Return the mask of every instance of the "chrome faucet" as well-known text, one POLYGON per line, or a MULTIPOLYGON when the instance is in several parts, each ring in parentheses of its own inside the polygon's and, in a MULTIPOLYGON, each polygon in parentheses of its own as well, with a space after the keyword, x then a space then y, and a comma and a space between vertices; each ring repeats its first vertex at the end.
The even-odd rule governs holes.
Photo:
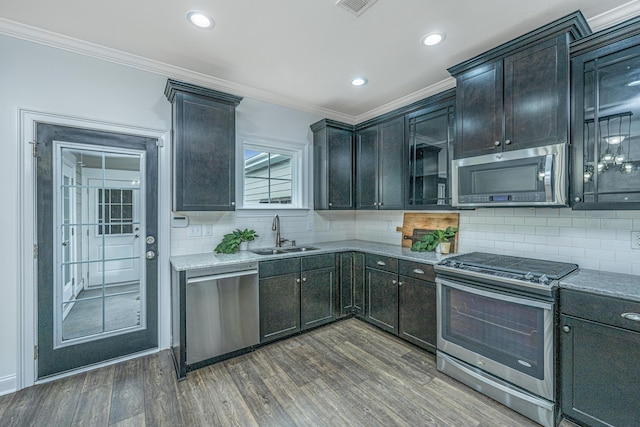
POLYGON ((272 224, 272 231, 276 231, 275 246, 277 247, 281 247, 283 242, 289 241, 286 239, 281 238, 280 223, 279 215, 275 215, 272 224))

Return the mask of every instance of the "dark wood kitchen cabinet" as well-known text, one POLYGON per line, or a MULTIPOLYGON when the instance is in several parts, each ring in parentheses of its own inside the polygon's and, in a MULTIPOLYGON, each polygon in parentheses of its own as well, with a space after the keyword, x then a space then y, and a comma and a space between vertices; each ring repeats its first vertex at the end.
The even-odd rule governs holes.
POLYGON ((435 352, 437 339, 436 314, 436 295, 435 272, 433 266, 399 259, 398 304, 398 331, 400 337, 428 351, 435 352))
POLYGON ((572 44, 571 49, 573 107, 574 117, 571 166, 571 204, 573 209, 611 210, 640 209, 640 106, 637 101, 640 94, 640 18, 635 18, 611 28, 601 31, 572 44))
POLYGON ((356 136, 356 194, 357 198, 356 209, 394 209, 398 210, 404 208, 404 115, 375 125, 364 124, 357 127, 356 136))
POLYGON ((560 297, 561 311, 561 374, 562 388, 561 405, 563 415, 590 426, 638 426, 638 417, 637 406, 640 401, 640 388, 638 384, 638 372, 640 372, 640 303, 587 293, 561 289, 560 297))
POLYGON ((449 175, 450 163, 452 156, 454 133, 453 127, 454 115, 455 89, 451 89, 438 97, 438 101, 427 107, 406 115, 406 127, 407 143, 405 147, 408 159, 405 174, 406 193, 405 202, 405 210, 451 208, 451 201, 449 175))
POLYGON ((353 314, 360 317, 364 315, 365 299, 365 259, 363 253, 353 252, 345 252, 337 254, 336 258, 338 270, 340 287, 340 316, 347 316, 353 314))
POLYGON ((313 137, 314 169, 313 173, 314 181, 314 209, 319 210, 353 210, 355 205, 354 190, 355 186, 354 177, 354 126, 327 119, 324 119, 311 125, 313 137))
POLYGON ((165 89, 165 95, 172 105, 173 161, 173 209, 177 211, 227 211, 235 209, 235 109, 243 98, 169 79, 165 89))
POLYGON ((301 323, 300 318, 300 258, 287 259, 259 262, 259 280, 260 342, 264 343, 291 335, 299 332, 301 323))
POLYGON ((454 151, 455 159, 507 151, 568 142, 569 134, 569 42, 591 33, 589 27, 580 11, 569 15, 453 67, 448 70, 456 79, 456 141, 454 151))
POLYGON ((300 306, 301 326, 303 330, 328 323, 336 319, 337 294, 336 289, 335 258, 335 254, 325 254, 321 255, 308 256, 300 258, 301 268, 300 281, 300 306))
POLYGON ((366 254, 365 258, 366 288, 365 319, 368 322, 382 329, 392 333, 398 336, 398 260, 393 258, 370 254, 366 254))

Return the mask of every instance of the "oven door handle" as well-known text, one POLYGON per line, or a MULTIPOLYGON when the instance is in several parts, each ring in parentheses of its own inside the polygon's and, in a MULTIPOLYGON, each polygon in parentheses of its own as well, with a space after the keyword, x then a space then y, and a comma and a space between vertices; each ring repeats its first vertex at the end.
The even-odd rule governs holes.
POLYGON ((444 286, 485 297, 532 307, 541 308, 547 310, 553 310, 553 302, 548 302, 503 294, 498 291, 491 291, 469 286, 447 279, 436 277, 436 283, 438 287, 444 286))

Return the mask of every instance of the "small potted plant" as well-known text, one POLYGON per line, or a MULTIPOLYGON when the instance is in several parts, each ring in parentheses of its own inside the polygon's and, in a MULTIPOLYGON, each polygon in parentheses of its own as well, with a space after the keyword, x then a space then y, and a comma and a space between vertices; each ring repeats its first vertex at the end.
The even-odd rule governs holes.
POLYGON ((450 244, 449 239, 456 236, 455 235, 459 228, 448 227, 442 231, 441 229, 432 231, 424 235, 412 245, 411 249, 412 251, 421 252, 438 250, 440 253, 447 254, 450 252, 450 244))
POLYGON ((248 242, 255 240, 256 237, 260 237, 254 230, 246 229, 243 230, 237 229, 229 233, 224 235, 222 241, 216 246, 215 251, 217 253, 233 254, 240 250, 248 250, 248 242))

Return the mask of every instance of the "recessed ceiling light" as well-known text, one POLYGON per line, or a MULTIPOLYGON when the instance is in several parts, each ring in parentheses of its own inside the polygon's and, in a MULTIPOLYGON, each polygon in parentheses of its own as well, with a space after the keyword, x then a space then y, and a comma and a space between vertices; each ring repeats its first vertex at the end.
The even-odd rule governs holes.
POLYGON ((187 13, 187 19, 194 25, 200 28, 206 29, 210 29, 214 27, 215 23, 212 18, 208 17, 207 15, 202 12, 196 11, 191 11, 187 13))
POLYGON ((357 77, 353 79, 352 78, 351 84, 354 86, 362 86, 366 84, 367 84, 367 79, 363 77, 357 77))
POLYGON ((421 40, 424 45, 431 46, 435 45, 442 42, 445 38, 445 34, 443 33, 434 32, 428 34, 424 36, 421 40))

